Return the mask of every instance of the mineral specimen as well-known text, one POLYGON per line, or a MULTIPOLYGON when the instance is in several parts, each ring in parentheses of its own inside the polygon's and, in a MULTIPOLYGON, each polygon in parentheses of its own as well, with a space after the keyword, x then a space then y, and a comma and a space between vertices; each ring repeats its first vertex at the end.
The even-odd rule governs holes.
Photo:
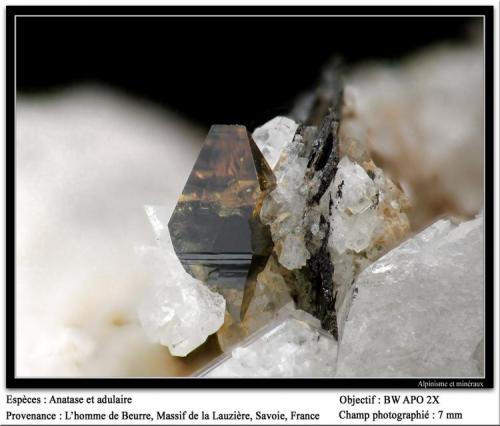
POLYGON ((274 176, 266 161, 244 126, 232 126, 218 125, 211 128, 168 225, 174 248, 186 271, 195 277, 205 282, 212 288, 224 295, 228 304, 228 309, 234 320, 243 318, 254 291, 256 283, 256 276, 264 267, 272 248, 272 244, 268 228, 261 223, 259 216, 261 202, 267 191, 274 186, 274 176))
POLYGON ((189 275, 183 268, 173 249, 165 224, 168 215, 164 208, 147 206, 146 211, 157 237, 161 244, 156 247, 140 247, 138 250, 152 274, 154 280, 139 307, 138 311, 139 319, 146 333, 151 341, 159 343, 168 347, 172 355, 185 356, 204 342, 208 336, 216 332, 223 325, 226 302, 223 297, 207 288, 203 283, 189 275))
POLYGON ((443 220, 394 249, 409 234, 410 226, 406 212, 410 205, 406 193, 371 160, 369 132, 361 131, 357 117, 359 110, 351 90, 345 90, 335 65, 314 94, 305 98, 291 113, 298 121, 279 116, 253 131, 253 140, 243 126, 212 126, 168 225, 171 238, 165 234, 164 219, 158 220, 159 209, 149 211, 161 247, 148 251, 159 275, 164 268, 165 257, 172 256, 172 245, 185 271, 173 268, 172 284, 155 287, 140 319, 155 339, 170 345, 173 353, 186 354, 215 331, 224 356, 201 374, 206 377, 379 376, 479 375, 482 371, 482 324, 478 312, 482 312, 482 218, 457 226, 443 220), (223 294, 227 309, 225 313, 221 297, 208 289, 223 294), (337 367, 337 343, 340 347, 340 362, 337 367), (163 324, 179 323, 175 330, 163 324))
POLYGON ((292 280, 290 285, 300 307, 308 306, 311 313, 321 320, 323 328, 337 337, 337 332, 333 278, 334 267, 327 247, 330 230, 330 223, 328 219, 331 213, 330 202, 320 202, 324 198, 331 198, 328 190, 335 176, 339 158, 338 132, 342 101, 342 85, 337 73, 328 83, 328 98, 329 108, 323 113, 318 127, 306 126, 299 127, 295 136, 282 150, 280 158, 274 170, 277 180, 277 186, 265 200, 261 212, 263 222, 270 225, 275 250, 280 264, 292 271, 296 271, 295 277, 300 276, 298 281, 308 284, 301 286, 292 280))
MULTIPOLYGON (((352 293, 352 284, 357 275, 367 266, 402 240, 410 230, 409 222, 404 210, 408 208, 408 200, 402 191, 396 187, 372 161, 363 161, 363 167, 346 156, 340 161, 334 181, 329 189, 331 203, 331 213, 329 217, 331 231, 329 235, 328 248, 334 266, 333 281, 338 332, 341 336, 352 293)), ((366 157, 358 151, 359 159, 366 157)))
POLYGON ((349 313, 339 351, 338 375, 352 377, 444 377, 465 377, 480 376, 484 360, 480 357, 483 338, 483 285, 484 280, 483 261, 483 221, 482 216, 456 226, 448 220, 440 220, 385 255, 365 269, 356 280, 355 287, 357 293, 349 313))
POLYGON ((304 238, 304 231, 302 223, 306 200, 307 188, 304 180, 304 176, 307 165, 307 159, 302 153, 304 145, 302 135, 296 135, 292 142, 284 147, 280 160, 274 170, 276 178, 276 187, 264 200, 261 212, 261 218, 263 222, 270 225, 275 248, 280 264, 291 270, 300 268, 305 265, 310 255, 305 245, 304 238))
POLYGON ((253 139, 259 148, 271 168, 274 169, 281 155, 283 148, 291 142, 298 128, 298 124, 293 120, 286 117, 278 116, 269 121, 262 126, 255 129, 252 135, 253 139))
POLYGON ((199 374, 209 378, 224 377, 333 377, 335 373, 337 343, 332 336, 321 329, 319 321, 302 311, 295 311, 295 313, 287 316, 268 325, 244 342, 229 355, 224 355, 199 374))

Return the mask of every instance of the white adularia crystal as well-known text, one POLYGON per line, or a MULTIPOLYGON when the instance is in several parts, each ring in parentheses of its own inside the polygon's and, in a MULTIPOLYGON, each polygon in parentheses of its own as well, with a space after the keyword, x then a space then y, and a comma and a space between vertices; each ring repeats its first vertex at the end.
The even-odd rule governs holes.
POLYGON ((483 220, 481 216, 457 226, 446 220, 440 220, 417 235, 391 251, 363 271, 355 282, 357 293, 349 313, 339 351, 338 375, 350 377, 472 377, 481 375, 484 360, 480 357, 483 338, 483 220))
POLYGON ((372 240, 373 233, 383 220, 377 211, 379 199, 379 191, 375 183, 361 166, 350 161, 348 157, 344 157, 339 163, 337 172, 333 184, 334 194, 334 211, 331 222, 330 246, 336 249, 339 254, 344 254, 348 249, 358 253, 367 248, 372 240))
POLYGON ((252 134, 253 139, 257 145, 271 168, 274 169, 280 158, 283 148, 292 141, 299 125, 293 120, 286 117, 277 116, 260 127, 256 128, 252 134))
POLYGON ((230 356, 224 356, 216 361, 200 375, 206 377, 329 377, 333 377, 335 373, 335 365, 337 353, 337 343, 331 335, 322 330, 317 319, 302 311, 295 311, 292 315, 269 325, 250 338, 240 346, 233 350, 230 356))
POLYGON ((168 213, 165 208, 146 206, 146 212, 152 225, 159 244, 155 247, 141 247, 136 249, 143 257, 152 274, 154 281, 144 298, 138 310, 138 314, 141 324, 150 340, 159 343, 168 347, 171 354, 177 356, 185 356, 204 342, 208 336, 216 332, 223 325, 225 310, 225 301, 222 296, 212 291, 204 284, 187 273, 182 266, 175 253, 171 242, 166 224, 168 220, 168 213))

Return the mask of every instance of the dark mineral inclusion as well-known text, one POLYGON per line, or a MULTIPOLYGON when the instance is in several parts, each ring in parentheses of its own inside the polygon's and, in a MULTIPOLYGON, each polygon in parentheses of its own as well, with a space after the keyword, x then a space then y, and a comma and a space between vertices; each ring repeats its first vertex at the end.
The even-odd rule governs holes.
POLYGON ((272 242, 269 229, 261 223, 259 216, 260 208, 265 194, 275 186, 274 176, 263 156, 244 126, 232 125, 213 125, 210 130, 173 213, 168 225, 174 249, 185 270, 193 276, 205 282, 211 287, 225 296, 229 312, 237 320, 243 318, 254 290, 256 276, 263 268, 272 248, 272 242))

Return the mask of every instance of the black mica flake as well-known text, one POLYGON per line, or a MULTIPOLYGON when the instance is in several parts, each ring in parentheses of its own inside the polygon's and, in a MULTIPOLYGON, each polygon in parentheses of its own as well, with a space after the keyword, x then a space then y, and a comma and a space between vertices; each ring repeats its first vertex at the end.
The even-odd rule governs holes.
MULTIPOLYGON (((335 178, 339 161, 339 142, 338 133, 341 117, 341 110, 343 99, 343 85, 338 67, 334 66, 324 75, 327 76, 325 84, 329 95, 330 105, 317 130, 308 162, 308 169, 305 175, 305 179, 311 181, 316 178, 319 183, 316 191, 310 193, 307 205, 311 208, 317 205, 335 178)), ((321 214, 320 227, 325 231, 319 248, 311 252, 311 256, 307 263, 315 304, 315 315, 321 322, 322 327, 338 339, 337 315, 335 306, 336 298, 333 280, 334 266, 328 248, 328 241, 331 230, 329 220, 321 214)), ((333 201, 330 195, 328 215, 332 214, 333 201)), ((342 193, 344 182, 339 185, 338 192, 342 193)), ((307 233, 306 239, 310 239, 311 235, 307 233)), ((307 247, 315 247, 311 243, 307 247)))
POLYGON ((310 194, 310 203, 318 203, 332 182, 336 173, 339 160, 338 143, 338 139, 339 117, 337 111, 330 110, 329 114, 324 118, 314 141, 313 148, 308 164, 311 174, 316 175, 319 179, 320 183, 316 192, 310 194))
POLYGON ((338 133, 341 116, 341 112, 343 99, 343 82, 339 67, 334 64, 331 69, 325 72, 323 79, 322 89, 328 94, 329 106, 322 118, 314 139, 312 150, 309 157, 307 178, 311 179, 315 175, 319 180, 319 184, 318 189, 310 194, 309 203, 318 203, 321 198, 324 194, 333 180, 336 173, 339 160, 339 146, 338 133))

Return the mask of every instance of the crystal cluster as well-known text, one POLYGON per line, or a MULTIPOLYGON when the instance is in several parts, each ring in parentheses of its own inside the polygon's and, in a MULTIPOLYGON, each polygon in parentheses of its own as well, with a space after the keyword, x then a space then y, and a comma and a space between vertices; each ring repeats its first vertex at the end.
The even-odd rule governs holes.
POLYGON ((338 375, 350 377, 476 377, 482 375, 483 317, 483 227, 483 218, 479 217, 456 226, 448 220, 440 220, 380 258, 361 273, 355 283, 357 293, 349 313, 339 351, 338 375))
POLYGON ((483 221, 481 216, 473 220, 456 225, 448 220, 440 220, 392 250, 361 272, 354 285, 356 295, 344 330, 342 339, 338 342, 319 328, 319 321, 298 310, 280 310, 278 320, 268 325, 244 341, 229 354, 223 356, 200 374, 205 377, 300 377, 304 376, 367 377, 479 377, 484 374, 483 307, 483 221), (319 339, 313 337, 315 332, 321 335, 319 339))
POLYGON ((189 275, 183 268, 174 252, 166 227, 166 213, 164 208, 148 206, 146 211, 155 232, 157 239, 161 242, 159 246, 151 247, 141 247, 137 249, 144 260, 153 277, 153 284, 148 290, 142 301, 138 310, 139 319, 146 333, 151 341, 160 343, 168 347, 172 355, 185 356, 204 342, 208 336, 216 332, 223 325, 226 302, 222 296, 211 291, 206 285, 189 275))
POLYGON ((169 346, 173 354, 184 355, 204 341, 208 334, 217 333, 219 347, 226 353, 200 375, 204 377, 287 377, 473 375, 481 373, 482 323, 478 314, 482 308, 482 217, 457 226, 443 219, 406 241, 411 229, 406 212, 410 205, 406 194, 372 161, 363 141, 353 138, 349 126, 341 123, 343 116, 349 117, 351 107, 339 84, 333 80, 326 109, 320 102, 320 121, 301 123, 279 116, 248 134, 244 126, 212 126, 166 229, 166 215, 159 219, 160 209, 147 210, 161 247, 146 251, 163 282, 154 287, 139 316, 151 337, 169 346), (181 260, 172 267, 175 254, 181 260))
MULTIPOLYGON (((358 273, 367 265, 401 241, 409 232, 409 222, 404 211, 409 205, 406 195, 371 161, 362 144, 347 140, 338 141, 343 157, 336 165, 334 176, 329 172, 330 182, 325 178, 328 160, 324 160, 316 170, 315 160, 326 156, 321 151, 321 142, 328 141, 329 137, 336 138, 336 125, 333 119, 318 129, 310 126, 301 128, 294 136, 290 135, 285 145, 280 138, 276 148, 282 146, 280 159, 273 170, 276 177, 276 188, 265 198, 261 212, 263 222, 270 225, 274 246, 280 265, 296 274, 288 283, 300 307, 322 319, 324 327, 336 335, 341 331, 351 296, 351 286, 358 273), (322 133, 327 135, 321 140, 322 133), (298 283, 297 276, 301 277, 298 283)), ((337 154, 332 147, 326 154, 335 159, 337 154)))
POLYGON ((292 312, 297 308, 307 311, 319 319, 323 328, 338 337, 338 312, 343 313, 349 306, 345 304, 356 273, 367 263, 367 249, 385 247, 381 240, 386 222, 383 211, 399 210, 400 204, 387 206, 387 200, 393 200, 394 187, 389 187, 383 173, 370 162, 360 165, 346 157, 338 163, 337 116, 332 113, 319 127, 303 126, 286 117, 277 117, 254 131, 255 143, 243 126, 212 126, 168 225, 172 244, 156 215, 149 215, 157 229, 162 228, 157 238, 164 250, 169 251, 172 245, 186 272, 225 297, 227 310, 223 325, 217 332, 219 344, 225 352, 276 318, 282 309, 292 312))
POLYGON ((321 329, 318 320, 301 311, 296 311, 294 315, 289 315, 265 327, 250 339, 243 342, 228 355, 216 360, 213 365, 206 368, 200 375, 208 378, 235 377, 333 377, 335 373, 337 343, 332 336, 321 329))

